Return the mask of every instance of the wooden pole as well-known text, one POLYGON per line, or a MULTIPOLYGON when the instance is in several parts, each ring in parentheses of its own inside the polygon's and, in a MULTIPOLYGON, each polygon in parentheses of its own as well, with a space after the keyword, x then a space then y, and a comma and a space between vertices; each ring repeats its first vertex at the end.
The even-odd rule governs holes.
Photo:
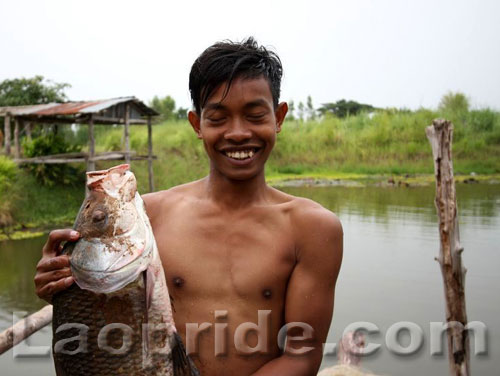
POLYGON ((129 103, 125 104, 124 125, 124 131, 125 151, 126 153, 125 158, 125 162, 130 165, 130 149, 129 128, 129 103))
POLYGON ((87 163, 87 171, 95 171, 95 162, 93 159, 95 155, 95 148, 94 127, 94 122, 93 115, 91 115, 89 121, 88 133, 89 145, 89 153, 87 163))
POLYGON ((152 127, 151 116, 148 116, 147 121, 149 122, 147 123, 148 129, 148 170, 149 184, 149 188, 150 192, 154 192, 154 187, 153 166, 153 155, 152 134, 152 127))
POLYGON ((14 124, 14 147, 15 145, 14 155, 16 159, 19 159, 21 155, 20 146, 19 134, 20 126, 20 122, 22 122, 22 120, 21 120, 16 117, 14 119, 15 126, 14 124))
POLYGON ((462 376, 469 375, 470 370, 469 363, 469 340, 468 331, 463 329, 467 324, 464 286, 466 269, 462 266, 461 254, 463 250, 460 244, 457 210, 456 194, 453 174, 452 153, 452 140, 453 126, 451 122, 441 119, 435 119, 432 124, 426 128, 426 133, 432 148, 434 162, 436 182, 436 194, 435 203, 439 222, 440 244, 440 254, 436 259, 439 263, 443 277, 446 306, 446 319, 449 326, 447 331, 450 374, 456 376, 462 376))
POLYGON ((4 120, 4 136, 5 154, 10 157, 11 151, 11 137, 10 120, 10 116, 6 113, 4 120))
POLYGON ((31 122, 27 122, 29 121, 25 122, 25 127, 26 137, 28 141, 32 141, 31 124, 31 122))
POLYGON ((4 353, 17 344, 24 340, 37 331, 50 323, 51 324, 53 312, 52 305, 47 305, 37 312, 21 320, 9 328, 0 333, 0 355, 4 353))

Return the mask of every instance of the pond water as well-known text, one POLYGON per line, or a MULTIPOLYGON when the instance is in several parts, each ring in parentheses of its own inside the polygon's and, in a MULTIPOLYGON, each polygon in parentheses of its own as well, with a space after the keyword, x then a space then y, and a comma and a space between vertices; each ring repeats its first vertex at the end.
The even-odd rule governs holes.
MULTIPOLYGON (((433 258, 438 255, 439 245, 433 187, 393 188, 316 187, 312 188, 285 188, 288 193, 313 199, 336 213, 342 221, 345 235, 343 264, 337 285, 333 323, 328 336, 328 343, 337 343, 347 325, 357 322, 370 322, 379 330, 369 334, 366 341, 382 346, 373 354, 362 359, 362 366, 375 373, 389 375, 448 375, 446 349, 443 355, 430 355, 430 322, 445 322, 443 287, 439 267, 433 258), (390 327, 399 322, 410 322, 422 329, 422 346, 415 354, 403 355, 392 353, 387 345, 386 336, 390 327)), ((463 260, 467 269, 466 292, 468 320, 483 322, 487 328, 487 354, 474 355, 474 341, 471 337, 471 372, 477 375, 498 375, 500 352, 500 185, 489 184, 461 185, 457 186, 461 241, 464 247, 463 260)), ((0 242, 0 331, 12 324, 12 312, 17 311, 33 312, 44 305, 34 294, 33 275, 45 237, 20 241, 0 242)), ((14 357, 12 350, 0 357, 0 374, 5 375, 54 375, 52 361, 49 357, 14 357)), ((46 328, 31 338, 30 345, 49 346, 51 339, 50 328, 46 328)), ((336 364, 336 356, 325 354, 322 367, 336 364)), ((410 338, 405 331, 398 338, 402 347, 408 346, 410 338)))

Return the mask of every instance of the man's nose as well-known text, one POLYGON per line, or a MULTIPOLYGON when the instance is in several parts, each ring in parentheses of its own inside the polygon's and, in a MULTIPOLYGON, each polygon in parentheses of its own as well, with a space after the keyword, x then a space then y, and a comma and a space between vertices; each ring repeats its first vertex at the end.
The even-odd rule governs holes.
POLYGON ((243 121, 239 119, 234 119, 229 125, 229 127, 225 133, 224 136, 225 139, 237 142, 241 142, 250 138, 252 134, 250 130, 245 125, 243 121))

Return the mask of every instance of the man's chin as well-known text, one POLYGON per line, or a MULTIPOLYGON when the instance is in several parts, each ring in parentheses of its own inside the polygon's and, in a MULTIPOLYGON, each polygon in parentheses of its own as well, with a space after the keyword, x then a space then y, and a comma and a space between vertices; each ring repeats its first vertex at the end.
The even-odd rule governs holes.
POLYGON ((218 172, 227 179, 229 180, 240 181, 251 180, 255 178, 260 174, 264 172, 260 171, 256 171, 256 170, 252 168, 253 169, 219 169, 218 172))

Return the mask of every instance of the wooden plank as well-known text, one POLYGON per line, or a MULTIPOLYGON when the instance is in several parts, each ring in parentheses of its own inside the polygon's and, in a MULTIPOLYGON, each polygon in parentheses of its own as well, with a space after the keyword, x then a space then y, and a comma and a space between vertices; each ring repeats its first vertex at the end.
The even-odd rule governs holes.
MULTIPOLYGON (((61 157, 47 156, 30 158, 26 158, 14 159, 13 161, 20 164, 32 163, 35 164, 52 164, 75 163, 87 163, 89 159, 87 155, 79 157, 67 157, 69 158, 61 157)), ((92 161, 114 161, 112 160, 120 161, 125 160, 127 153, 108 153, 103 155, 99 154, 94 157, 92 161)), ((148 160, 150 156, 144 155, 130 155, 130 160, 148 160)), ((157 159, 157 156, 152 155, 152 159, 157 159)))
POLYGON ((20 128, 20 122, 23 121, 18 118, 16 116, 14 119, 15 126, 14 124, 14 154, 15 158, 20 158, 21 153, 20 146, 19 134, 20 128))
MULTIPOLYGON (((125 121, 124 118, 112 117, 98 116, 94 116, 94 120, 96 124, 103 124, 101 123, 108 124, 124 124, 125 121)), ((129 118, 129 124, 132 124, 143 125, 147 124, 147 120, 141 119, 133 119, 129 118)))
POLYGON ((446 319, 449 326, 447 331, 448 343, 448 355, 451 375, 461 376, 470 375, 469 359, 470 355, 468 330, 464 330, 467 324, 467 320, 465 300, 465 276, 466 270, 463 266, 461 256, 463 249, 460 243, 456 195, 453 172, 452 153, 452 142, 453 126, 451 122, 441 119, 433 120, 433 125, 426 127, 426 133, 432 148, 434 163, 436 183, 436 192, 435 203, 439 220, 440 252, 437 260, 440 266, 444 284, 446 308, 446 319))
POLYGON ((125 150, 126 154, 125 159, 125 161, 128 165, 130 162, 130 146, 129 125, 129 103, 125 104, 124 125, 124 132, 125 150))
POLYGON ((148 116, 147 122, 148 121, 147 127, 148 125, 148 170, 149 184, 149 188, 150 192, 154 192, 154 186, 153 165, 153 155, 152 134, 152 129, 151 116, 148 116))
POLYGON ((45 116, 27 115, 18 116, 25 121, 29 121, 34 123, 43 124, 55 124, 70 125, 75 123, 82 124, 80 123, 88 124, 89 116, 83 116, 78 117, 70 116, 45 116))
POLYGON ((6 155, 10 157, 11 151, 11 136, 10 121, 10 117, 7 113, 4 118, 4 150, 6 155))
POLYGON ((89 152, 87 164, 87 171, 95 171, 95 160, 93 159, 95 155, 95 148, 94 127, 94 120, 92 114, 89 119, 88 130, 89 148, 89 152))

